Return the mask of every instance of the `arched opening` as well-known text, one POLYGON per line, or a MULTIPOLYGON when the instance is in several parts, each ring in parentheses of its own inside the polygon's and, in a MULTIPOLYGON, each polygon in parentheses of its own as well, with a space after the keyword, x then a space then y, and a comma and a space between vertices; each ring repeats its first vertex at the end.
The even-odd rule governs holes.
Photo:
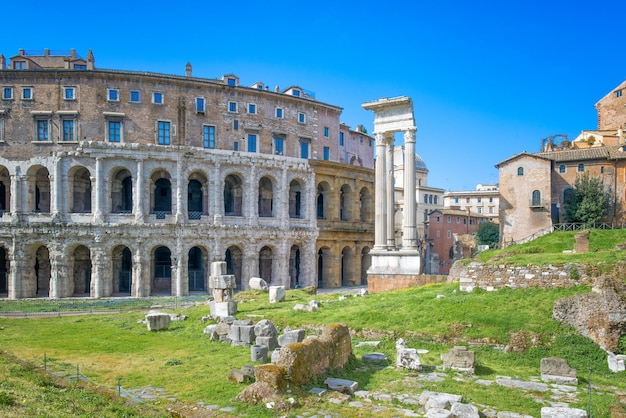
POLYGON ((113 287, 113 293, 117 294, 132 295, 132 254, 129 248, 125 246, 118 246, 114 248, 112 255, 112 262, 113 272, 112 277, 114 278, 113 287))
POLYGON ((172 268, 171 251, 166 247, 162 246, 154 249, 153 262, 154 270, 152 288, 152 294, 171 294, 171 286, 172 268))
POLYGON ((38 166, 34 166, 28 172, 27 179, 27 186, 28 192, 26 202, 26 210, 29 211, 39 213, 49 213, 51 205, 51 189, 48 170, 44 167, 38 166))
POLYGON ((360 220, 363 222, 368 222, 372 221, 372 201, 371 194, 367 188, 362 188, 359 195, 359 200, 360 220))
POLYGON ((201 248, 196 246, 196 247, 191 248, 188 254, 188 284, 190 292, 206 291, 204 252, 201 248))
POLYGON ((272 282, 272 261, 273 263, 272 254, 272 250, 269 246, 265 246, 260 249, 259 255, 259 277, 262 278, 269 284, 272 282))
POLYGON ((132 213, 133 208, 132 177, 130 171, 126 169, 121 169, 113 175, 111 182, 111 211, 114 213, 132 213))
POLYGON ((241 179, 237 175, 231 174, 225 178, 224 189, 224 216, 242 216, 242 199, 243 191, 241 179))
POLYGON ((341 260, 341 286, 351 286, 356 284, 354 273, 354 251, 349 247, 345 247, 342 251, 341 260))
POLYGON ((4 167, 0 166, 0 217, 5 212, 10 211, 10 197, 11 181, 10 176, 8 170, 4 167))
POLYGON ((191 179, 188 184, 188 195, 187 202, 188 218, 194 220, 201 219, 202 214, 204 213, 203 202, 204 198, 203 187, 202 183, 196 179, 191 179))
POLYGON ((541 194, 539 190, 534 190, 533 192, 532 190, 531 202, 532 206, 540 206, 541 204, 541 194))
POLYGON ((79 167, 74 170, 74 174, 71 178, 71 195, 72 199, 70 211, 74 213, 91 213, 92 207, 91 201, 92 191, 90 173, 85 167, 79 167))
POLYGON ((90 255, 90 251, 85 245, 80 245, 74 249, 72 254, 73 264, 72 270, 73 296, 89 296, 91 287, 91 276, 92 268, 90 255))
POLYGON ((330 187, 327 182, 322 182, 318 184, 317 189, 316 205, 317 217, 319 219, 326 219, 329 215, 329 211, 328 204, 329 206, 328 197, 328 192, 330 191, 330 187))
POLYGON ((329 247, 323 247, 318 250, 317 269, 317 279, 319 288, 329 287, 330 283, 331 253, 329 247))
POLYGON ((48 297, 50 289, 51 269, 50 257, 48 249, 44 246, 40 246, 35 252, 34 275, 36 283, 36 290, 35 295, 37 296, 48 297))
POLYGON ((154 179, 153 208, 153 213, 157 214, 157 219, 162 219, 167 215, 172 213, 172 203, 171 182, 169 178, 164 177, 165 174, 161 174, 162 177, 154 179))
POLYGON ((0 247, 0 295, 6 297, 8 294, 8 281, 9 261, 5 247, 0 247))
POLYGON ((353 195, 352 190, 349 185, 345 184, 340 188, 340 219, 343 221, 348 221, 352 220, 353 195))
POLYGON ((242 289, 242 265, 243 255, 242 251, 239 247, 235 246, 231 246, 226 250, 225 257, 225 261, 227 265, 227 274, 235 276, 236 285, 238 289, 242 289))
POLYGON ((258 213, 259 217, 273 217, 273 185, 271 180, 266 177, 262 177, 259 182, 258 193, 258 213))
POLYGON ((290 183, 289 196, 289 218, 303 218, 302 207, 301 203, 302 195, 302 186, 299 181, 293 179, 290 183))
POLYGON ((370 248, 368 247, 364 247, 361 252, 361 284, 367 284, 367 271, 370 267, 371 265, 371 261, 370 248))
POLYGON ((300 247, 296 245, 292 245, 290 252, 289 265, 290 287, 293 288, 298 288, 303 287, 304 284, 301 282, 300 271, 301 256, 300 247))

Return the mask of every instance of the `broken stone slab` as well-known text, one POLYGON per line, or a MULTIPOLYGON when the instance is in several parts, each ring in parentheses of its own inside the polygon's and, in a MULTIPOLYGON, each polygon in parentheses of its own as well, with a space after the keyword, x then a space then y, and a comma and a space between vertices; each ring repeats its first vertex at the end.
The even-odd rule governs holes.
POLYGON ((205 328, 203 332, 205 333, 203 334, 209 335, 211 341, 214 341, 219 339, 219 337, 216 331, 217 325, 215 324, 213 324, 206 327, 205 328))
POLYGON ((352 395, 358 388, 358 383, 350 380, 337 378, 327 378, 324 382, 325 385, 327 385, 328 389, 335 391, 352 395))
POLYGON ((279 347, 277 339, 275 336, 257 336, 255 341, 256 345, 263 345, 267 346, 270 351, 272 351, 279 347))
POLYGON ((305 330, 301 329, 297 330, 287 331, 278 337, 278 344, 282 347, 288 344, 298 342, 303 342, 305 334, 305 330))
POLYGON ((235 275, 220 275, 218 276, 209 276, 208 285, 210 289, 235 289, 236 285, 235 275))
POLYGON ((457 402, 461 402, 462 396, 460 395, 453 394, 442 392, 437 392, 429 391, 425 390, 420 394, 419 401, 421 405, 426 405, 428 401, 432 398, 436 398, 438 403, 440 402, 447 407, 457 402))
POLYGON ((361 357, 363 362, 376 363, 384 363, 388 361, 388 359, 386 355, 382 353, 367 353, 369 354, 365 354, 361 357))
POLYGON ((451 411, 441 408, 430 408, 426 413, 425 417, 428 418, 454 418, 451 411))
POLYGON ((254 379, 254 376, 255 366, 251 365, 245 365, 241 367, 241 371, 246 375, 250 376, 251 379, 254 379))
POLYGON ((540 368, 541 376, 541 380, 545 382, 549 382, 578 385, 578 382, 576 369, 570 367, 565 359, 554 357, 541 359, 540 368))
POLYGON ((270 286, 269 289, 269 303, 275 303, 284 302, 285 300, 285 287, 283 286, 270 286))
POLYGON ((169 314, 163 313, 158 313, 154 312, 152 313, 148 313, 145 317, 146 322, 148 331, 152 331, 166 330, 170 327, 171 318, 169 314))
POLYGON ((280 350, 281 349, 277 348, 273 350, 271 354, 271 362, 272 364, 276 364, 277 363, 280 356, 280 350))
POLYGON ((249 281, 249 288, 253 290, 259 290, 266 291, 268 290, 268 286, 267 282, 263 279, 258 277, 251 277, 249 281))
POLYGON ((421 365, 418 354, 416 349, 410 348, 401 348, 397 350, 396 366, 399 367, 412 370, 421 370, 421 365))
POLYGON ((311 312, 315 310, 311 306, 299 303, 299 304, 294 305, 293 310, 298 310, 311 312))
POLYGON ((544 383, 532 382, 520 381, 522 380, 508 379, 496 378, 496 383, 502 386, 512 388, 516 388, 530 391, 534 391, 545 392, 549 390, 548 385, 544 383))
POLYGON ((457 402, 452 405, 450 410, 454 417, 459 418, 481 418, 478 409, 474 405, 457 402))
POLYGON ((611 352, 608 352, 608 356, 607 360, 609 369, 613 372, 618 372, 626 370, 626 355, 617 355, 611 352))
POLYGON ((212 262, 210 266, 210 276, 217 276, 226 275, 227 273, 227 263, 224 261, 215 261, 217 262, 212 262))
POLYGON ((264 319, 256 323, 254 331, 256 336, 269 337, 273 337, 277 336, 278 332, 274 324, 270 320, 264 319))
POLYGON ((381 342, 379 341, 363 341, 356 344, 356 347, 367 346, 377 347, 379 346, 381 342))
POLYGON ((265 363, 267 360, 268 351, 268 347, 267 346, 259 345, 254 345, 252 346, 251 347, 251 358, 252 362, 258 362, 265 363))
POLYGON ((441 358, 443 362, 443 370, 457 370, 474 374, 474 367, 475 355, 473 351, 469 351, 465 346, 455 346, 446 353, 441 353, 441 358))
POLYGON ((209 304, 211 316, 215 318, 221 318, 231 316, 237 313, 237 302, 233 301, 221 302, 211 301, 209 304))
POLYGON ((308 391, 309 393, 322 397, 327 391, 327 389, 314 387, 308 391))
POLYGON ((584 410, 573 408, 551 407, 541 407, 541 418, 585 418, 588 416, 586 411, 584 410))

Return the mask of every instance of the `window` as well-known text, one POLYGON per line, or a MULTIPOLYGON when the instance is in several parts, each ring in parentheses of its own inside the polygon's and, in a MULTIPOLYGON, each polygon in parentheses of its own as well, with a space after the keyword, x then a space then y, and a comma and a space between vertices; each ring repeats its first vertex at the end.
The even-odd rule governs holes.
POLYGON ((489 207, 489 211, 488 209, 489 214, 493 214, 494 213, 494 209, 493 207, 489 207))
POLYGON ((429 195, 429 204, 433 204, 433 195, 429 195))
POLYGON ((5 100, 12 100, 13 98, 13 88, 11 87, 3 87, 2 92, 2 99, 5 100))
POLYGON ((234 131, 238 130, 238 120, 234 119, 236 120, 233 120, 233 130, 236 130, 234 131))
POLYGON ((438 196, 435 195, 434 197, 434 201, 433 199, 435 205, 439 204, 438 203, 438 196))
POLYGON ((64 94, 63 96, 65 100, 75 100, 76 96, 75 95, 75 87, 64 87, 64 94))
POLYGON ((541 194, 539 190, 534 190, 532 193, 531 205, 534 206, 540 206, 541 204, 541 194))
POLYGON ((282 137, 275 137, 274 140, 274 153, 277 155, 283 155, 284 151, 284 138, 282 137))
POLYGON ((461 220, 460 216, 457 216, 456 219, 456 223, 459 224, 460 224, 460 218, 461 220))
POLYGON ((604 166, 601 166, 600 171, 601 174, 605 173, 604 172, 604 166))
POLYGON ((470 198, 466 198, 466 203, 468 203, 468 205, 471 201, 471 199, 470 198))
POLYGON ((164 98, 163 93, 159 92, 153 92, 152 97, 152 103, 157 104, 163 104, 164 102, 164 98))
POLYGON ((482 207, 478 207, 477 210, 478 213, 481 214, 482 214, 482 210, 483 208, 482 207))
POLYGON ((493 197, 490 197, 489 200, 490 203, 493 203, 493 197))
POLYGON ((86 70, 87 68, 87 66, 83 64, 74 64, 74 69, 77 70, 86 70))
POLYGON ((328 138, 329 136, 329 127, 324 127, 324 137, 328 138))
POLYGON ((371 147, 372 145, 372 140, 370 139, 368 139, 368 146, 371 147))
POLYGON ((232 86, 236 86, 236 79, 231 77, 230 77, 228 78, 227 79, 227 85, 232 86))
POLYGON ((300 93, 301 94, 299 90, 294 89, 293 91, 292 89, 292 95, 296 97, 300 97, 300 93))
POLYGON ((436 218, 436 222, 439 223, 440 223, 440 218, 438 215, 436 218))
POLYGON ((19 69, 21 70, 26 69, 26 62, 24 61, 15 61, 13 64, 14 69, 18 70, 19 69))
POLYGON ((330 148, 326 146, 323 149, 323 159, 327 161, 329 160, 330 156, 330 148))
POLYGON ((363 143, 363 138, 364 137, 360 136, 360 143, 363 143))
POLYGON ((309 157, 310 141, 306 139, 301 139, 300 144, 300 157, 306 159, 310 158, 309 157))
POLYGON ((248 134, 247 139, 248 137, 248 149, 247 147, 248 152, 256 152, 257 143, 257 135, 255 134, 248 134))
POLYGON ((449 230, 447 230, 447 238, 451 238, 451 231, 449 230))
POLYGON ((141 100, 140 91, 135 90, 131 90, 130 93, 130 102, 135 103, 139 103, 141 100))
POLYGON ((119 89, 107 89, 107 100, 110 101, 119 101, 119 89))
POLYGON ((621 91, 623 90, 619 90, 615 91, 615 97, 617 98, 622 97, 623 92, 621 91))
POLYGON ((477 203, 481 203, 482 199, 483 198, 478 197, 477 199, 477 203))
POLYGON ((61 121, 61 128, 62 130, 61 135, 62 141, 67 142, 72 142, 76 141, 76 131, 75 133, 76 126, 75 119, 71 118, 62 118, 61 121))
POLYGON ((251 114, 256 114, 256 104, 251 103, 249 104, 248 105, 248 113, 251 114))
POLYGON ((33 98, 33 91, 32 87, 23 87, 22 90, 22 99, 25 100, 32 100, 33 98))
POLYGON ((559 165, 559 173, 566 173, 566 166, 564 164, 560 164, 562 165, 559 165))
POLYGON ((523 176, 524 175, 524 171, 523 167, 518 167, 517 171, 517 175, 519 176, 523 176))
POLYGON ((344 145, 344 134, 345 133, 341 132, 339 134, 339 145, 342 146, 344 145))
POLYGON ((564 204, 569 204, 573 196, 574 191, 572 188, 568 188, 564 190, 563 195, 563 200, 564 204))
POLYGON ((455 197, 455 203, 459 203, 459 198, 457 197, 455 197))
POLYGON ((441 236, 440 232, 442 231, 438 230, 436 232, 436 237, 439 238, 440 238, 440 234, 441 236))
POLYGON ((158 121, 158 144, 161 145, 170 145, 171 125, 169 121, 158 121))
POLYGON ((447 223, 451 223, 451 216, 447 216, 447 223))
POLYGON ((237 113, 237 103, 235 102, 229 102, 228 104, 228 108, 229 112, 237 113))
POLYGON ((584 172, 585 170, 584 164, 580 163, 582 164, 578 164, 577 171, 580 172, 584 172))
POLYGON ((204 125, 203 128, 203 144, 204 148, 209 148, 211 149, 215 148, 215 126, 204 125))
POLYGON ((428 194, 424 194, 424 203, 428 203, 428 194))
POLYGON ((201 97, 197 97, 196 100, 196 112, 199 113, 204 113, 205 111, 205 98, 201 97))
POLYGON ((36 122, 36 141, 42 141, 46 142, 50 140, 49 137, 49 120, 47 119, 37 119, 36 122))
POLYGON ((305 113, 301 112, 299 112, 298 115, 298 122, 301 123, 305 123, 306 121, 306 117, 305 113))
POLYGON ((106 120, 107 134, 107 138, 108 142, 115 142, 117 143, 122 142, 122 120, 106 120))
POLYGON ((239 149, 239 144, 236 140, 234 143, 233 141, 233 149, 234 151, 238 151, 239 149))
POLYGON ((281 108, 276 108, 275 111, 275 117, 281 119, 279 118, 283 118, 283 109, 281 108))

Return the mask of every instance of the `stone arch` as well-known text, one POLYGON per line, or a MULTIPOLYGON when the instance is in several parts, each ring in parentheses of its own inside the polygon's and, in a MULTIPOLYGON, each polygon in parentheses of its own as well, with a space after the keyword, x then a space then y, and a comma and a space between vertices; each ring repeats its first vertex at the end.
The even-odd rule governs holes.
POLYGON ((290 250, 289 263, 290 288, 299 288, 303 286, 301 274, 301 251, 299 245, 292 245, 290 250))
POLYGON ((200 219, 202 215, 206 215, 208 208, 207 198, 208 194, 208 181, 206 176, 202 173, 197 171, 190 174, 188 181, 187 189, 188 193, 187 202, 188 219, 200 219))
POLYGON ((268 284, 272 283, 273 273, 273 251, 271 247, 267 246, 263 246, 259 252, 259 256, 258 269, 259 277, 264 279, 268 284))
POLYGON ((11 178, 8 170, 5 166, 0 166, 0 215, 4 213, 10 211, 11 203, 11 178))
POLYGON ((353 195, 352 188, 347 184, 341 185, 340 194, 340 198, 339 202, 340 210, 340 220, 345 221, 351 221, 353 218, 353 201, 354 197, 353 195))
POLYGON ((263 176, 259 181, 258 192, 258 217, 273 217, 273 183, 271 179, 267 176, 263 176))
POLYGON ((8 252, 4 246, 0 246, 0 296, 7 297, 8 295, 8 275, 10 271, 10 260, 8 254, 8 252))
POLYGON ((110 182, 111 186, 110 201, 111 199, 111 211, 114 213, 132 213, 133 209, 133 182, 131 172, 125 168, 119 168, 111 172, 112 173, 110 182))
POLYGON ((317 215, 317 219, 328 219, 330 215, 329 211, 330 199, 330 186, 327 182, 323 181, 317 185, 316 205, 317 215))
POLYGON ((359 196, 359 215, 360 221, 365 222, 371 222, 372 220, 373 208, 372 195, 367 187, 363 187, 360 191, 359 196))
POLYGON ((235 245, 231 245, 233 246, 228 247, 225 253, 225 259, 227 266, 227 274, 235 276, 236 285, 238 289, 243 289, 242 284, 243 255, 243 253, 240 247, 235 245))
POLYGON ((304 214, 302 202, 303 194, 303 185, 299 179, 295 179, 290 182, 289 191, 289 217, 294 218, 301 219, 305 217, 304 214))
POLYGON ((50 177, 48 169, 40 165, 37 165, 30 167, 27 173, 27 182, 26 211, 41 213, 49 213, 51 206, 51 190, 50 177))
POLYGON ((164 216, 172 213, 172 187, 170 174, 165 170, 156 170, 151 177, 151 201, 152 213, 156 214, 158 218, 164 218, 164 216))
POLYGON ((230 174, 225 177, 224 184, 224 216, 242 216, 243 212, 242 210, 243 204, 243 183, 240 176, 236 174, 230 174))
POLYGON ((208 259, 206 250, 199 246, 194 246, 189 250, 187 262, 188 284, 188 288, 189 292, 206 292, 207 288, 206 277, 206 264, 208 259))
POLYGON ((117 245, 112 252, 112 273, 111 277, 113 278, 112 288, 114 294, 125 295, 132 295, 132 278, 133 262, 131 249, 124 245, 117 245))
POLYGON ((351 247, 347 246, 342 249, 341 258, 341 286, 350 286, 356 284, 355 269, 354 251, 351 247))
POLYGON ((50 293, 51 265, 50 254, 48 249, 45 245, 35 244, 28 247, 25 252, 26 264, 26 270, 24 273, 24 297, 48 297, 50 293))
POLYGON ((319 249, 317 255, 317 280, 319 288, 328 287, 330 286, 331 275, 332 259, 332 254, 330 248, 325 246, 319 249))
POLYGON ((158 246, 152 252, 152 263, 153 269, 151 294, 166 294, 170 295, 172 292, 172 254, 170 249, 165 246, 158 246))
POLYGON ((371 265, 371 261, 370 248, 366 246, 361 251, 361 279, 360 283, 363 284, 367 284, 367 271, 370 267, 371 265))
POLYGON ((91 213, 92 209, 92 194, 91 173, 85 166, 76 166, 70 169, 67 176, 69 184, 68 185, 69 192, 68 197, 68 208, 71 213, 91 213))
POLYGON ((68 284, 74 287, 71 293, 74 296, 89 296, 91 290, 92 268, 91 256, 89 248, 84 245, 78 245, 71 251, 71 265, 70 272, 71 276, 68 284))

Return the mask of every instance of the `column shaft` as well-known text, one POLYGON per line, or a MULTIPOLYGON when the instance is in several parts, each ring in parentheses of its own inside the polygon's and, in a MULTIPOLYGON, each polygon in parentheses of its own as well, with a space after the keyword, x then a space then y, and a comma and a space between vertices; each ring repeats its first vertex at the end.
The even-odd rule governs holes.
POLYGON ((416 216, 416 182, 415 149, 415 129, 410 129, 404 132, 405 153, 404 170, 404 202, 403 225, 403 249, 417 249, 416 216))
POLYGON ((387 223, 386 206, 386 147, 383 133, 376 133, 376 151, 375 174, 375 242, 374 249, 379 250, 383 250, 387 248, 387 241, 386 227, 387 223))
POLYGON ((392 133, 387 133, 386 144, 386 204, 387 214, 386 225, 387 223, 386 232, 387 238, 386 242, 388 250, 395 250, 395 204, 394 169, 394 160, 393 156, 394 152, 394 139, 392 133))

